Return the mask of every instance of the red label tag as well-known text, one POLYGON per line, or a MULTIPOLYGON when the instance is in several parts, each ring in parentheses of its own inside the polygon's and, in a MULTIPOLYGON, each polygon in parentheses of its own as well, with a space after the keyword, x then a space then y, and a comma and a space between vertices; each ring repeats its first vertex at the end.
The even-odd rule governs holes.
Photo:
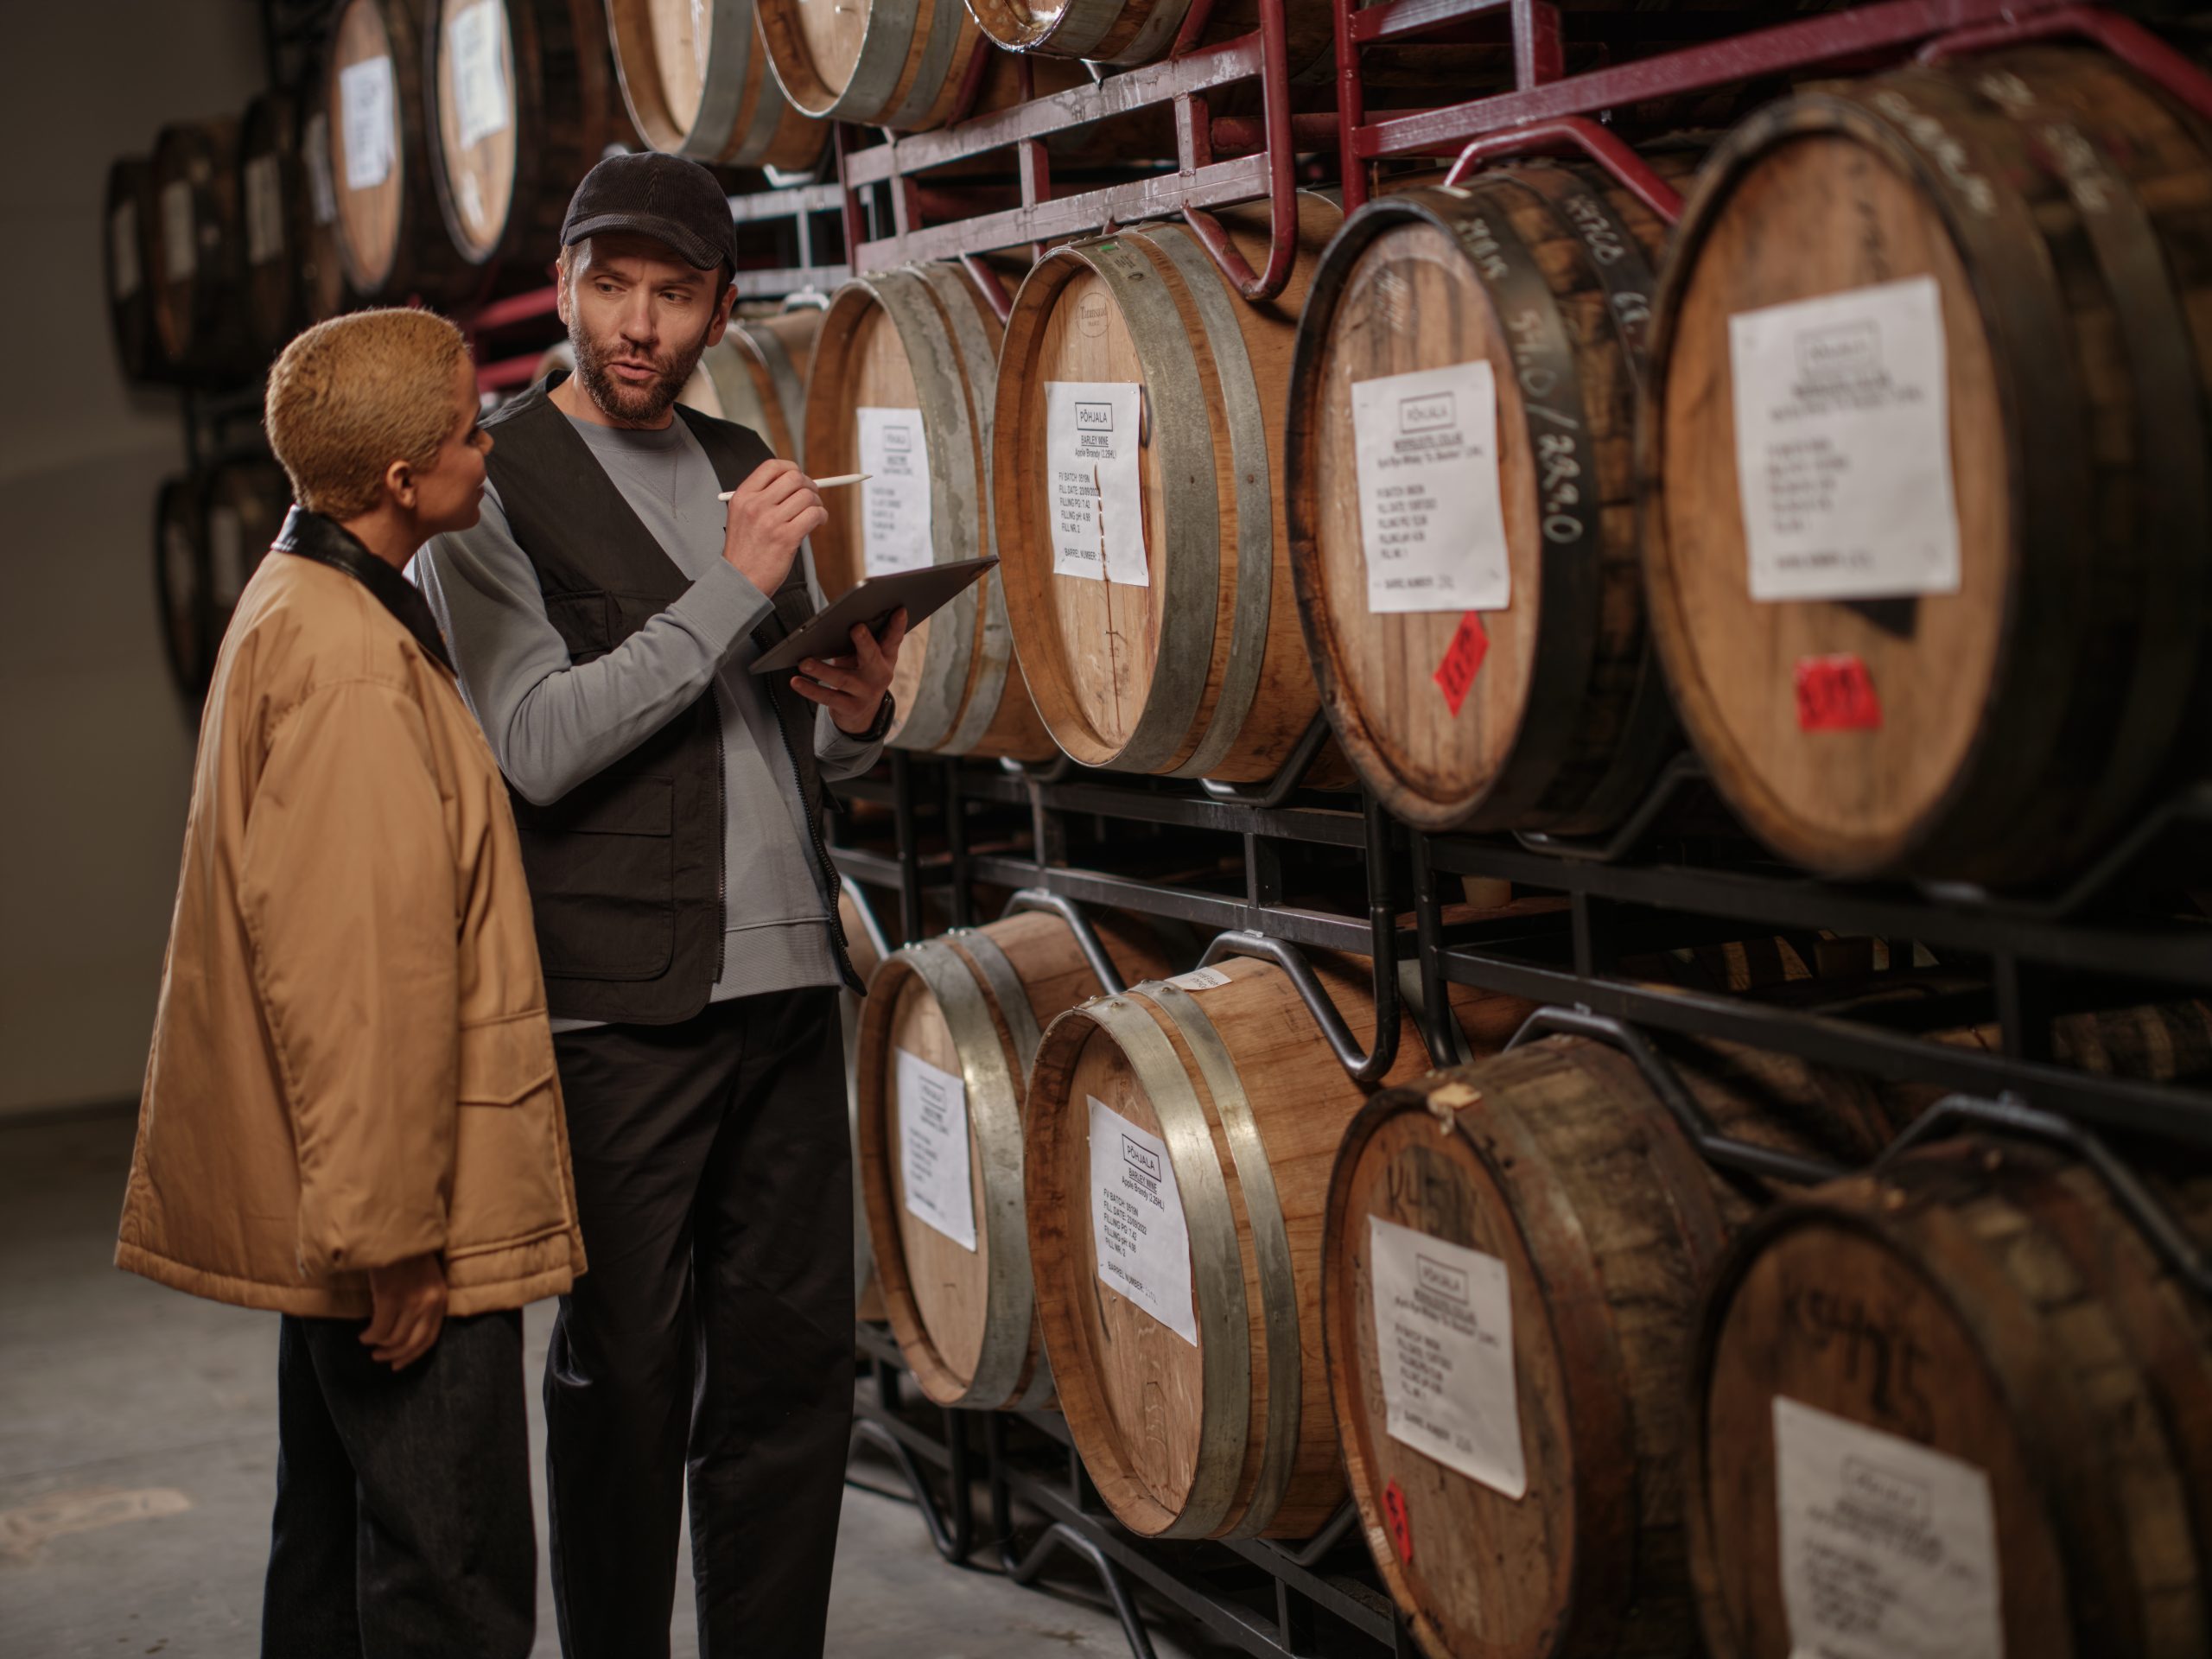
POLYGON ((1408 1516, 1402 1491, 1397 1481, 1394 1478, 1388 1483, 1383 1496, 1383 1505, 1389 1529, 1402 1561, 1409 1563, 1413 1557, 1413 1543, 1408 1516))
POLYGON ((1486 655, 1489 642, 1477 611, 1465 611, 1433 677, 1442 690, 1452 715, 1457 716, 1486 655))
POLYGON ((1798 723, 1804 731, 1877 730, 1883 726, 1882 709, 1866 664, 1853 653, 1800 658, 1796 666, 1795 681, 1798 723))

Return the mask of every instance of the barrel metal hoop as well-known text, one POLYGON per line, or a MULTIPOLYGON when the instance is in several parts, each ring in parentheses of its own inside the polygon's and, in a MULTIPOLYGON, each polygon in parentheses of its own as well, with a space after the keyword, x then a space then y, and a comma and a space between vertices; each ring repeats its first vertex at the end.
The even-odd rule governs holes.
POLYGON ((1151 772, 1164 767, 1181 750, 1198 713, 1208 681, 1218 611, 1219 517, 1210 415, 1187 329, 1157 267, 1143 254, 1126 245, 1136 233, 1124 232, 1084 246, 1082 257, 1107 284, 1125 319, 1150 403, 1150 423, 1173 550, 1161 563, 1165 584, 1160 643, 1143 712, 1113 763, 1118 769, 1151 772))
POLYGON ((987 931, 971 928, 949 935, 961 952, 969 957, 993 994, 1011 1037, 1021 1072, 1022 1093, 1026 1094, 1027 1078, 1042 1038, 1026 987, 1007 956, 987 931))
POLYGON ((1538 806, 1572 747, 1573 727, 1582 713, 1596 634, 1585 625, 1599 604, 1602 532, 1595 481, 1599 474, 1581 388, 1580 359, 1557 296, 1539 258, 1509 220, 1510 194, 1534 197, 1505 175, 1486 175, 1451 207, 1447 225, 1496 311, 1501 336, 1510 341, 1531 467, 1537 479, 1538 644, 1531 655, 1530 682, 1513 752, 1480 804, 1483 823, 1509 823, 1538 806), (1547 499, 1547 475, 1573 482, 1547 499), (1528 757, 1553 757, 1547 766, 1527 765, 1528 757))
POLYGON ((1166 982, 1149 982, 1135 988, 1174 1021, 1190 1048, 1223 1126, 1252 1230, 1269 1371, 1265 1441, 1255 1486, 1243 1516, 1227 1537, 1254 1538, 1262 1535, 1281 1509, 1292 1476, 1303 1403, 1299 1299, 1287 1226, 1264 1142, 1233 1057, 1217 1028, 1189 993, 1166 982))
MULTIPOLYGON (((940 746, 944 753, 966 754, 982 741, 998 714, 1014 650, 1002 580, 990 574, 980 584, 980 647, 972 665, 965 706, 950 736, 940 746)), ((956 346, 963 363, 978 443, 976 452, 988 462, 995 435, 995 389, 998 353, 975 306, 968 280, 949 264, 931 263, 916 268, 934 289, 950 322, 956 346)), ((986 485, 978 506, 980 539, 969 554, 995 553, 992 500, 986 485)))
POLYGON ((1187 231, 1178 226, 1162 226, 1149 233, 1182 276, 1205 325, 1217 376, 1222 386, 1237 505, 1237 531, 1230 643, 1219 692, 1205 734, 1191 758, 1167 775, 1202 778, 1217 767, 1232 749, 1251 712, 1260 681, 1272 613, 1274 528, 1270 449, 1255 378, 1236 313, 1243 302, 1227 293, 1214 263, 1187 231))
POLYGON ((1022 1173, 1021 1079, 1013 1075, 970 964, 942 938, 910 945, 897 953, 936 999, 959 1055, 973 1145, 982 1166, 985 1234, 991 1255, 986 1286, 987 1330, 975 1370, 961 1403, 996 1408, 1014 1395, 1029 1347, 1034 1322, 1034 1293, 1028 1254, 1022 1173))
MULTIPOLYGON (((709 53, 702 72, 701 101, 676 153, 705 163, 721 163, 740 112, 755 41, 752 0, 713 0, 709 53)), ((762 97, 763 105, 778 105, 781 99, 762 97)))
MULTIPOLYGON (((948 390, 960 380, 953 341, 945 331, 934 292, 914 270, 903 268, 861 279, 891 321, 912 365, 927 442, 932 561, 947 564, 969 556, 978 542, 979 524, 972 465, 954 466, 954 456, 967 463, 976 453, 966 397, 948 390)), ((972 585, 932 616, 912 705, 902 710, 895 746, 908 749, 935 749, 953 732, 966 693, 976 622, 976 595, 972 585)))
POLYGON ((1061 11, 1050 25, 1037 30, 1020 49, 1047 51, 1052 55, 1088 60, 1096 57, 1098 48, 1125 14, 1125 0, 1065 0, 1061 11))
POLYGON ((804 467, 804 386, 781 340, 765 327, 757 330, 748 327, 743 330, 745 340, 753 348, 769 374, 782 415, 792 435, 794 454, 789 458, 804 467))
POLYGON ((1642 385, 1658 283, 1656 269, 1643 245, 1605 194, 1580 168, 1540 163, 1516 168, 1510 175, 1513 181, 1547 199, 1584 247, 1606 296, 1609 315, 1625 346, 1631 375, 1642 385))
MULTIPOLYGON (((954 57, 968 15, 964 5, 954 5, 938 0, 932 11, 930 32, 907 95, 893 111, 862 115, 858 118, 896 130, 909 129, 921 123, 944 92, 947 79, 954 72, 954 57)), ((892 61, 892 79, 869 109, 874 110, 895 90, 899 69, 902 67, 912 35, 912 0, 907 1, 908 21, 899 58, 892 61)))
POLYGON ((1113 1038, 1158 1116, 1183 1204, 1192 1249, 1197 1322, 1203 1340, 1199 1445, 1189 1493, 1182 1510, 1155 1537, 1203 1538, 1216 1535, 1230 1512, 1249 1434, 1251 1385, 1249 1319, 1234 1218, 1209 1124, 1187 1073, 1151 1013, 1126 996, 1100 998, 1082 1006, 1082 1014, 1113 1038))
POLYGON ((896 87, 912 46, 916 7, 908 0, 904 3, 870 6, 860 47, 846 82, 822 109, 805 111, 825 118, 883 125, 889 118, 883 106, 896 87))

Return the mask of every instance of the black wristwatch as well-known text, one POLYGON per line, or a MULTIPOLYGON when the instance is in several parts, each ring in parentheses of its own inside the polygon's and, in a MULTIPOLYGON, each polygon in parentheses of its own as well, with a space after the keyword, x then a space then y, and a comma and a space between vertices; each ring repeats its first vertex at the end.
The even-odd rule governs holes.
POLYGON ((878 715, 866 731, 857 735, 856 741, 870 743, 877 743, 882 741, 889 729, 895 715, 895 699, 887 690, 883 696, 878 715))

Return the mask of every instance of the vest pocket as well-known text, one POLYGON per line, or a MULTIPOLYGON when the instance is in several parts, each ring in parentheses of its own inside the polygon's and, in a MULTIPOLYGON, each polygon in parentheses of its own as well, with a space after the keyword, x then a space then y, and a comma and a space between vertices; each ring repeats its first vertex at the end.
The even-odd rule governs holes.
POLYGON ((673 960, 676 931, 672 780, 667 777, 601 775, 548 807, 516 800, 517 829, 531 895, 542 969, 547 977, 604 981, 650 980, 666 974, 673 960))
POLYGON ((553 1052, 542 1012, 461 1027, 457 1094, 460 1106, 446 1255, 451 1260, 509 1248, 567 1230, 570 1221, 562 1179, 562 1121, 553 1052))

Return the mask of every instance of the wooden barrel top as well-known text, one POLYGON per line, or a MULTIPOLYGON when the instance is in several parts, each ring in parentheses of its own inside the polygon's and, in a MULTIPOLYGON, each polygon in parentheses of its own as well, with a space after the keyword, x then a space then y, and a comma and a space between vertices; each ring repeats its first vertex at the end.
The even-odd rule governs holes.
POLYGON ((505 0, 437 0, 426 26, 434 32, 431 55, 436 75, 430 103, 438 128, 437 163, 443 175, 440 194, 448 206, 448 226, 466 257, 480 264, 497 251, 506 233, 517 181, 519 105, 512 33, 505 0))
POLYGON ((328 147, 340 246, 351 286, 366 294, 378 291, 393 270, 407 179, 399 67, 380 0, 346 0, 332 37, 327 73, 328 147))

